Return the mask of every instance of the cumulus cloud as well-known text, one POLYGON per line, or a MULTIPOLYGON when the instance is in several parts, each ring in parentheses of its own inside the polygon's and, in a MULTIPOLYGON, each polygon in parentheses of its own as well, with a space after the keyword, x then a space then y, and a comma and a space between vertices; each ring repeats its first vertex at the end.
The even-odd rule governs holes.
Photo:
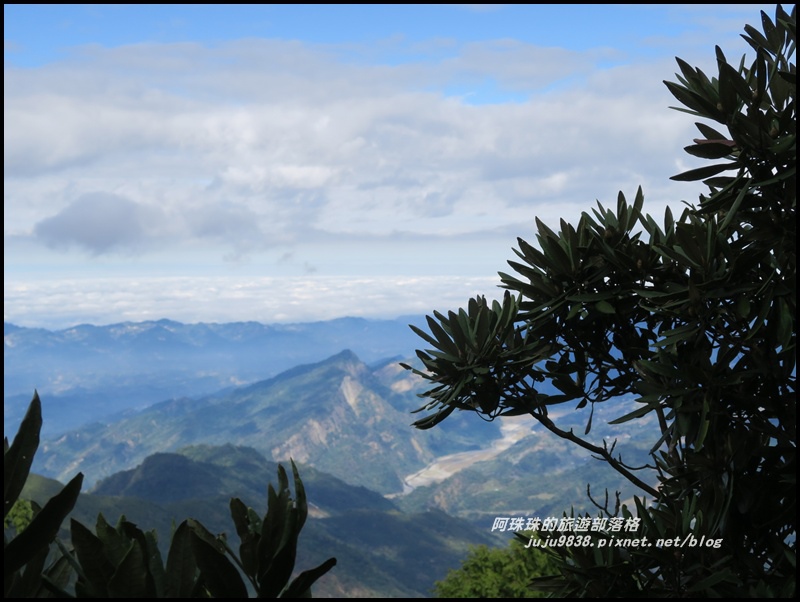
POLYGON ((135 250, 157 235, 159 227, 165 220, 163 213, 157 208, 142 205, 118 195, 107 193, 91 193, 83 195, 57 214, 39 221, 34 227, 35 236, 49 246, 55 248, 63 248, 76 245, 96 254, 107 252, 113 250, 135 250))
POLYGON ((95 255, 111 253, 140 253, 169 247, 172 239, 216 244, 221 243, 238 254, 254 248, 269 246, 275 242, 266 237, 259 226, 259 217, 246 207, 226 202, 210 203, 179 204, 168 211, 156 206, 134 201, 121 195, 103 192, 95 192, 82 195, 54 215, 41 220, 33 226, 34 237, 52 249, 76 247, 95 255))

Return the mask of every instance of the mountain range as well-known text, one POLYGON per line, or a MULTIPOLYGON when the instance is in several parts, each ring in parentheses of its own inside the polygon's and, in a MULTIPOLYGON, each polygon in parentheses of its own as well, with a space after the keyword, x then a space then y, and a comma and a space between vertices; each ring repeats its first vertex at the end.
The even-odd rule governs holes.
MULTIPOLYGON (((255 365, 275 350, 247 360, 253 372, 238 368, 232 358, 257 337, 243 325, 182 325, 165 321, 87 329, 86 336, 6 327, 6 365, 24 366, 33 373, 37 345, 43 349, 45 371, 51 378, 62 354, 74 355, 62 373, 72 373, 73 389, 64 388, 48 406, 48 394, 41 393, 46 426, 54 408, 78 425, 63 424, 44 436, 34 462, 35 472, 64 482, 82 470, 87 484, 94 487, 84 506, 142 519, 141 526, 169 530, 172 518, 192 516, 225 531, 227 498, 235 494, 257 508, 278 462, 298 461, 313 511, 308 530, 313 543, 309 564, 319 564, 332 548, 362 573, 333 575, 330 595, 428 596, 431 586, 464 556, 467 545, 491 539, 494 517, 560 516, 565 511, 598 513, 587 495, 587 483, 594 499, 602 504, 606 490, 626 502, 631 496, 623 478, 579 448, 559 439, 525 416, 486 422, 469 412, 457 412, 435 428, 421 432, 411 427, 425 382, 399 365, 398 359, 412 363, 396 324, 349 320, 300 327, 283 334, 287 356, 270 366, 290 364, 298 354, 314 355, 343 341, 357 341, 359 350, 368 349, 369 364, 350 348, 258 379, 255 365), (225 366, 198 389, 226 380, 224 387, 196 395, 151 398, 157 391, 176 388, 214 358, 214 345, 229 349, 225 366), (114 375, 87 371, 93 357, 112 363, 123 385, 105 392, 114 375), (95 417, 71 398, 81 387, 99 408, 95 417), (130 385, 136 403, 112 401, 113 393, 130 385), (300 351, 302 336, 325 342, 317 349, 300 351), (187 348, 195 350, 181 370, 178 361, 187 348), (295 350, 285 341, 293 339, 299 347, 295 350), (138 377, 143 391, 136 395, 138 377), (141 366, 136 358, 149 357, 141 366)), ((595 409, 591 436, 596 443, 616 441, 627 465, 646 464, 655 425, 638 419, 635 434, 606 423, 630 410, 631 400, 612 400, 595 409)), ((583 432, 590 409, 565 408, 551 413, 561 428, 583 432)), ((6 409, 17 402, 7 394, 6 409)), ((410 347, 421 342, 413 335, 410 347)))
POLYGON ((404 478, 427 465, 437 456, 478 448, 500 433, 497 427, 483 428, 483 423, 454 420, 446 429, 420 432, 410 427, 411 413, 420 403, 415 393, 421 384, 408 381, 415 378, 392 361, 370 368, 348 349, 318 363, 299 366, 270 379, 195 399, 186 397, 162 402, 108 423, 94 423, 43 441, 33 469, 63 481, 79 470, 85 473, 88 483, 138 464, 149 455, 200 443, 218 445, 230 442, 250 446, 275 462, 291 459, 327 472, 351 484, 364 486, 384 494, 402 492, 404 478))
POLYGON ((412 316, 390 320, 347 318, 318 322, 267 325, 255 322, 185 324, 169 320, 130 322, 100 326, 84 324, 57 331, 4 324, 4 433, 13 432, 23 415, 35 388, 41 394, 44 412, 51 418, 44 426, 45 435, 61 432, 132 409, 141 409, 157 402, 176 397, 194 397, 266 379, 298 365, 320 361, 345 349, 351 349, 365 362, 370 363, 392 357, 412 355, 418 340, 409 327, 409 323, 422 325, 423 317, 412 316))

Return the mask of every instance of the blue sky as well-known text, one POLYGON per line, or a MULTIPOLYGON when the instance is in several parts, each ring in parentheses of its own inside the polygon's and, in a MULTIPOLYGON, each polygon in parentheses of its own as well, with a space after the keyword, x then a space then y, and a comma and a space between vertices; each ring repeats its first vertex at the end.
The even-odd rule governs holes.
MULTIPOLYGON (((691 21, 686 20, 686 9, 672 6, 532 5, 435 5, 424 7, 409 5, 323 5, 300 7, 293 5, 152 5, 145 8, 139 5, 64 5, 36 6, 12 5, 5 8, 5 30, 19 47, 11 58, 15 65, 29 67, 40 66, 68 55, 71 48, 91 44, 109 47, 146 42, 167 43, 194 41, 215 45, 246 38, 266 38, 303 41, 316 44, 347 45, 368 45, 367 53, 385 60, 403 62, 414 56, 423 60, 433 58, 429 51, 389 50, 399 41, 409 44, 426 44, 436 40, 449 40, 455 44, 472 41, 512 39, 542 46, 565 46, 573 50, 583 51, 612 44, 619 50, 640 53, 644 50, 642 42, 648 35, 654 38, 645 43, 658 45, 658 37, 666 40, 696 33, 708 33, 708 21, 720 17, 719 8, 698 7, 691 21), (659 24, 657 30, 650 29, 647 22, 659 24), (638 28, 642 24, 646 37, 638 28)), ((746 15, 749 9, 741 9, 737 13, 746 15)))
POLYGON ((667 108, 675 103, 661 81, 674 78, 676 55, 713 74, 715 43, 734 61, 749 50, 739 36, 745 23, 758 24, 760 9, 774 15, 772 5, 502 6, 338 6, 4 5, 4 314, 7 321, 30 326, 66 327, 79 322, 105 323, 166 317, 184 321, 304 321, 349 315, 388 317, 455 308, 475 294, 498 295, 496 271, 505 269, 517 236, 532 239, 533 218, 574 220, 598 200, 611 205, 620 189, 629 196, 642 184, 650 214, 698 197, 697 185, 670 183, 668 177, 695 164, 681 150, 695 135, 691 117, 667 108))

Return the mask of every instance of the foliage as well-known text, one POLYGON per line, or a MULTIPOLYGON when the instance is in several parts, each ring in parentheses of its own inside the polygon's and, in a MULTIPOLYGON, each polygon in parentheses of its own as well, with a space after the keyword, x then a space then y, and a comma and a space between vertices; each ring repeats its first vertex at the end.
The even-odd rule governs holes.
MULTIPOLYGON (((38 597, 45 594, 45 587, 48 582, 64 585, 68 576, 65 559, 60 559, 46 567, 50 542, 54 539, 63 520, 72 509, 80 492, 83 476, 80 472, 55 496, 48 501, 35 515, 26 528, 9 541, 4 530, 4 597, 38 597)), ((41 406, 38 394, 35 394, 11 447, 4 438, 4 520, 8 518, 11 510, 15 507, 30 470, 34 455, 39 443, 39 435, 42 423, 41 406)))
MULTIPOLYGON (((795 592, 796 256, 796 119, 795 14, 777 6, 775 20, 761 13, 762 31, 746 25, 744 38, 757 53, 753 62, 731 66, 717 47, 718 76, 713 79, 679 59, 678 83, 665 82, 688 114, 722 124, 726 135, 704 123, 696 124, 702 136, 684 150, 697 157, 724 161, 675 176, 680 181, 703 180, 708 190, 676 220, 668 208, 661 224, 642 211, 644 198, 640 188, 631 205, 620 192, 615 211, 602 206, 582 215, 576 227, 562 220, 558 233, 536 219, 538 248, 518 238, 517 260, 508 262, 515 274, 500 273, 505 297, 489 305, 482 296, 469 301, 466 309, 427 317, 430 333, 412 327, 433 349, 417 352, 425 367, 414 371, 431 383, 417 428, 432 428, 456 410, 473 411, 489 419, 504 415, 529 414, 550 431, 603 459, 652 499, 636 498, 635 509, 603 506, 604 512, 641 519, 638 535, 654 545, 637 548, 562 547, 563 575, 546 583, 561 595, 791 595, 795 592), (595 405, 634 394, 640 407, 611 422, 635 427, 637 419, 655 414, 660 428, 652 440, 652 464, 634 469, 614 454, 614 444, 590 439, 595 405), (550 413, 554 405, 574 402, 587 418, 583 436, 558 427, 550 413), (561 393, 549 396, 539 390, 543 381, 549 381, 561 393), (677 550, 666 545, 676 539, 687 544, 677 550)), ((594 532, 593 542, 610 536, 594 532)))
POLYGON ((557 568, 552 557, 537 549, 527 549, 516 539, 511 541, 508 548, 491 548, 485 545, 473 547, 459 569, 451 570, 445 578, 435 583, 435 595, 439 598, 512 598, 543 597, 542 594, 532 591, 530 587, 532 579, 555 573, 557 568))
POLYGON ((34 508, 31 501, 24 499, 17 499, 4 520, 4 529, 7 529, 12 526, 17 534, 23 531, 32 521, 34 514, 34 508))
MULTIPOLYGON (((29 525, 10 542, 4 540, 5 597, 71 597, 66 588, 70 580, 70 567, 78 574, 74 585, 75 597, 88 598, 216 597, 233 598, 248 597, 249 590, 240 574, 246 575, 251 589, 259 598, 310 596, 310 586, 337 563, 333 557, 291 580, 295 562, 298 537, 308 515, 304 486, 292 461, 295 496, 293 500, 286 471, 278 465, 278 491, 270 484, 268 490, 268 510, 263 518, 237 498, 230 499, 230 511, 241 542, 238 555, 230 548, 224 535, 214 536, 200 522, 190 519, 183 521, 174 532, 165 566, 160 554, 155 531, 145 532, 122 517, 116 527, 111 527, 101 513, 98 517, 94 533, 76 520, 71 520, 71 540, 75 550, 69 551, 59 542, 63 554, 45 569, 50 549, 62 521, 72 509, 80 491, 82 475, 77 477, 35 514, 29 525)), ((41 404, 36 394, 11 448, 6 441, 5 466, 5 510, 7 518, 28 476, 33 456, 38 446, 41 423, 41 404)))

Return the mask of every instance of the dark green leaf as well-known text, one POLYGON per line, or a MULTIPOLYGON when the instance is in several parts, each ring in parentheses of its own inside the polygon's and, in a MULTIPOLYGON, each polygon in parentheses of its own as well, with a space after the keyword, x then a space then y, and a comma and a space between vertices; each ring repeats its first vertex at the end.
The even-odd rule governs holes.
POLYGON ((148 574, 144 552, 138 542, 133 542, 112 576, 108 583, 109 597, 141 598, 154 597, 154 592, 148 592, 148 574))
POLYGON ((4 453, 4 518, 6 517, 16 501, 27 479, 33 459, 39 444, 39 435, 42 423, 41 404, 36 391, 30 404, 12 444, 4 453))
POLYGON ((235 599, 248 597, 247 589, 236 568, 220 550, 218 546, 211 543, 201 530, 197 529, 195 524, 191 531, 191 541, 192 549, 200 571, 203 582, 213 597, 235 599))
POLYGON ((737 163, 725 163, 694 169, 671 177, 670 180, 681 181, 693 181, 706 179, 716 175, 727 170, 737 169, 737 163))
POLYGON ((712 159, 717 159, 726 157, 732 154, 735 150, 728 143, 707 142, 703 142, 701 143, 685 147, 684 149, 687 153, 701 158, 712 159))
POLYGON ((337 562, 335 558, 330 558, 317 567, 303 572, 295 578, 286 590, 281 596, 283 598, 289 598, 310 597, 310 588, 317 580, 335 566, 337 562))
POLYGON ((608 314, 612 314, 616 313, 614 306, 607 301, 602 300, 595 303, 595 308, 601 313, 608 314))
POLYGON ((82 590, 86 593, 86 597, 108 597, 107 588, 108 582, 112 576, 115 568, 104 554, 104 548, 101 540, 80 523, 73 519, 71 523, 71 536, 81 571, 76 591, 79 584, 82 590))
POLYGON ((190 597, 196 586, 198 574, 198 570, 192 547, 191 530, 187 522, 183 520, 176 530, 173 536, 167 559, 165 582, 165 597, 185 598, 190 597))

